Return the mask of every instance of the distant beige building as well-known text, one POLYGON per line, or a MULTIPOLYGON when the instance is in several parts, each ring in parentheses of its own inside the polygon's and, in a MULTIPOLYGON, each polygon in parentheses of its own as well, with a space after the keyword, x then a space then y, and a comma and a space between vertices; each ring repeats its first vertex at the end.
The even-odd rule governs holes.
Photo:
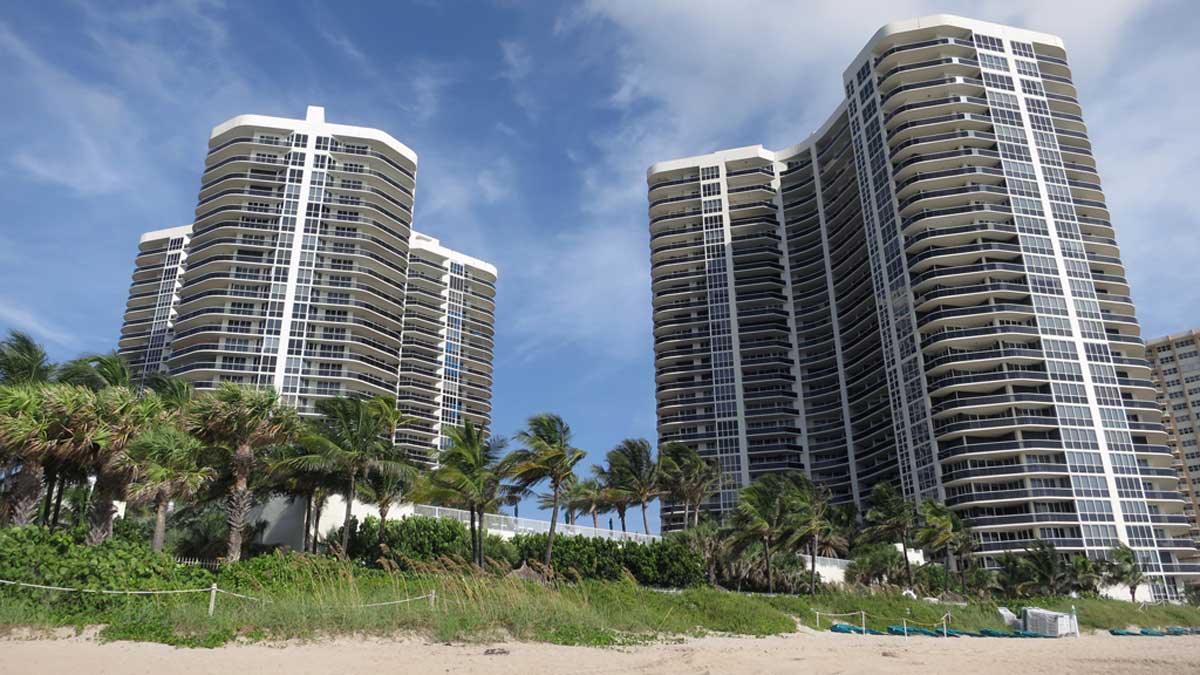
POLYGON ((1147 341, 1147 353, 1152 366, 1154 380, 1159 390, 1158 398, 1166 413, 1164 421, 1169 433, 1168 444, 1174 452, 1181 477, 1179 488, 1186 498, 1185 512, 1193 519, 1193 535, 1200 535, 1200 438, 1198 431, 1200 419, 1200 330, 1194 329, 1147 341))

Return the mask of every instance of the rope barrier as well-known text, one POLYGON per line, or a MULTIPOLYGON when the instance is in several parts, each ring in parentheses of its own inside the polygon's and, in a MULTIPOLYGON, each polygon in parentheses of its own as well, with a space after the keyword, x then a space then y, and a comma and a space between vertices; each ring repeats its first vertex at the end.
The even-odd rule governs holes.
MULTIPOLYGON (((73 588, 40 584, 34 584, 0 579, 0 585, 19 587, 60 592, 117 595, 157 595, 203 593, 209 593, 208 615, 212 616, 215 609, 215 598, 218 593, 261 603, 273 603, 270 599, 255 597, 219 588, 215 583, 208 588, 195 589, 151 590, 122 591, 118 590, 73 588)), ((420 600, 428 600, 431 607, 435 607, 437 594, 435 589, 428 593, 420 596, 391 601, 350 606, 350 608, 368 608, 388 606, 403 604, 420 600)))
POLYGON ((184 589, 151 591, 153 590, 128 591, 97 589, 90 589, 63 587, 28 583, 5 580, 0 580, 0 585, 5 585, 63 592, 69 592, 116 595, 157 595, 207 592, 211 589, 184 589))

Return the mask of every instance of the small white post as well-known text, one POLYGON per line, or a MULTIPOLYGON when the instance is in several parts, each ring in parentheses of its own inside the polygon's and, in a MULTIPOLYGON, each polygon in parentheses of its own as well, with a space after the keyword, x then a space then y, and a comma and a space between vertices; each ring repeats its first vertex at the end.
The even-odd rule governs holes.
POLYGON ((815 610, 814 611, 816 615, 816 627, 819 631, 820 627, 820 612, 815 610))
POLYGON ((208 609, 208 616, 212 617, 214 613, 217 591, 217 585, 215 582, 210 585, 210 591, 208 609))
POLYGON ((862 634, 865 636, 867 635, 865 623, 865 611, 860 610, 860 621, 862 630, 862 634))
POLYGON ((902 618, 903 630, 905 639, 907 640, 908 638, 907 622, 906 618, 902 618))
POLYGON ((436 598, 436 590, 431 590, 429 597, 429 603, 431 609, 435 608, 436 598))
POLYGON ((947 624, 947 618, 948 614, 944 614, 942 618, 943 628, 943 637, 949 637, 948 633, 947 624))
POLYGON ((1076 607, 1072 604, 1072 620, 1074 632, 1077 638, 1081 637, 1080 634, 1078 621, 1076 607))

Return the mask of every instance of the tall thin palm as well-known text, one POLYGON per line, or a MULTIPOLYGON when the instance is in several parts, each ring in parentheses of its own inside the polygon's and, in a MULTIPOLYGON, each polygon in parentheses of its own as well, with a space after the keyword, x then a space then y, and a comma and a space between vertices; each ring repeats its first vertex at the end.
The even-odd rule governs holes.
POLYGON ((188 406, 195 397, 195 389, 191 383, 179 377, 169 375, 161 372, 156 372, 147 377, 145 383, 148 388, 156 393, 167 410, 180 416, 185 415, 188 406))
POLYGON ((416 475, 416 468, 404 460, 404 452, 392 443, 397 427, 408 421, 396 410, 394 400, 382 396, 370 399, 348 398, 322 399, 315 407, 323 417, 299 438, 299 444, 309 452, 289 460, 297 468, 326 471, 341 476, 345 482, 345 509, 341 539, 341 548, 344 554, 348 549, 353 504, 357 496, 358 485, 372 473, 402 476, 411 481, 416 475))
POLYGON ((152 539, 152 551, 163 551, 165 540, 168 507, 173 500, 188 498, 198 492, 216 477, 216 471, 211 467, 202 465, 203 443, 172 424, 163 424, 148 431, 135 438, 119 461, 125 463, 133 478, 128 490, 128 499, 133 502, 151 502, 155 510, 155 524, 152 539))
POLYGON ((919 544, 927 550, 943 552, 946 558, 947 570, 949 570, 950 548, 954 538, 954 534, 958 526, 956 518, 946 505, 931 499, 927 499, 921 503, 919 508, 922 522, 916 532, 916 538, 919 544))
POLYGON ((401 474, 386 472, 370 472, 359 487, 360 500, 376 507, 379 513, 381 543, 385 534, 389 513, 394 504, 398 504, 409 495, 416 481, 417 476, 414 466, 414 471, 401 474))
POLYGON ((96 354, 80 357, 62 364, 58 369, 57 380, 64 383, 87 387, 97 391, 109 387, 118 387, 133 388, 133 377, 127 362, 116 351, 105 354, 96 354))
POLYGON ((486 513, 498 510, 499 506, 513 500, 513 494, 504 483, 508 474, 508 467, 501 455, 506 444, 506 440, 498 436, 488 436, 485 429, 467 420, 463 426, 449 429, 450 443, 439 455, 437 468, 431 473, 427 482, 426 491, 435 502, 459 505, 470 511, 470 528, 473 562, 481 567, 484 563, 483 544, 485 534, 484 517, 486 513))
POLYGON ((651 444, 644 439, 626 439, 607 454, 608 463, 622 488, 641 508, 645 533, 649 535, 648 504, 666 492, 661 484, 662 476, 659 463, 654 457, 651 444))
POLYGON ((341 481, 324 470, 297 467, 292 460, 297 457, 310 454, 308 450, 295 444, 286 444, 270 448, 266 462, 269 473, 269 481, 274 491, 287 497, 290 504, 302 499, 304 504, 302 550, 316 552, 315 542, 319 533, 318 528, 322 510, 329 494, 337 489, 341 481))
POLYGON ((517 438, 524 448, 513 452, 508 461, 513 479, 521 489, 528 490, 539 483, 547 482, 554 497, 543 563, 547 568, 551 566, 553 545, 560 498, 567 482, 575 479, 574 468, 586 456, 583 451, 572 446, 572 434, 569 426, 560 416, 551 414, 539 414, 530 418, 527 423, 527 429, 518 433, 517 438))
POLYGON ((619 475, 606 460, 604 464, 592 465, 591 470, 595 479, 601 487, 606 510, 615 511, 618 517, 622 533, 627 532, 627 511, 634 501, 634 497, 622 483, 619 475))
POLYGON ((1138 587, 1145 581, 1145 576, 1134 551, 1126 545, 1123 544, 1111 550, 1110 555, 1111 564, 1109 578, 1110 582, 1127 586, 1130 592, 1131 602, 1136 602, 1136 595, 1138 587))
POLYGON ((870 493, 872 506, 865 516, 870 526, 867 531, 870 536, 886 539, 888 541, 898 540, 902 545, 904 558, 906 583, 912 586, 912 572, 908 553, 909 543, 913 529, 917 521, 917 508, 915 504, 907 500, 890 483, 882 482, 876 484, 870 493))
POLYGON ((273 390, 247 388, 226 382, 215 390, 197 398, 192 404, 187 418, 188 430, 195 436, 221 452, 232 473, 226 508, 228 526, 227 557, 230 562, 240 560, 243 534, 252 499, 249 487, 250 476, 261 467, 266 448, 291 442, 298 433, 299 423, 294 410, 282 404, 273 390))

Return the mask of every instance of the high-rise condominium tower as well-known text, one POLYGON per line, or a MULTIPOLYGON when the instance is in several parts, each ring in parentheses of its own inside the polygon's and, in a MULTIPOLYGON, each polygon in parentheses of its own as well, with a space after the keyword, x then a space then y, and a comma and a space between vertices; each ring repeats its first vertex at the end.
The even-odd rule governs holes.
POLYGON ((1169 434, 1168 443, 1175 455, 1176 466, 1181 475, 1180 488, 1187 501, 1183 510, 1192 518, 1193 537, 1200 535, 1200 329, 1183 332, 1149 340, 1147 344, 1147 351, 1153 370, 1153 378, 1159 390, 1158 398, 1166 413, 1165 423, 1169 434))
POLYGON ((119 347, 139 379, 160 370, 185 378, 202 390, 226 382, 273 387, 302 413, 311 413, 320 397, 388 395, 416 422, 404 427, 397 439, 417 458, 427 458, 437 448, 444 429, 468 419, 489 424, 494 302, 496 271, 492 265, 441 247, 437 240, 411 231, 417 155, 380 130, 326 123, 323 108, 310 107, 305 120, 250 115, 238 116, 212 129, 193 225, 144 234, 140 245, 119 347))
MULTIPOLYGON (((836 501, 866 508, 873 484, 893 481, 909 499, 942 499, 973 528, 985 563, 1004 551, 1020 552, 1037 539, 1098 557, 1122 541, 1136 549, 1158 595, 1176 594, 1176 576, 1200 571, 1176 557, 1193 550, 1177 478, 1095 161, 1062 41, 1049 35, 945 15, 889 24, 872 38, 843 74, 845 98, 821 128, 797 145, 775 151, 753 146, 657 163, 648 172, 659 441, 685 442, 717 461, 724 478, 708 509, 731 508, 738 488, 764 473, 796 468, 829 488, 836 501)), ((681 509, 665 506, 663 527, 678 525, 681 509)))

